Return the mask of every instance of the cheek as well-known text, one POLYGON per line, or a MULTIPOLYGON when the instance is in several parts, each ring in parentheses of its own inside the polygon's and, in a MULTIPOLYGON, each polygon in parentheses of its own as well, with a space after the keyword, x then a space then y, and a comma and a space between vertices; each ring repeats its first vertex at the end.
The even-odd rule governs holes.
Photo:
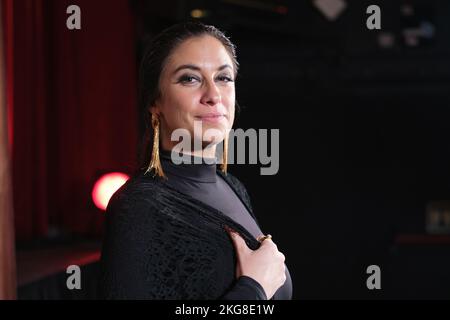
POLYGON ((187 90, 179 90, 176 95, 176 104, 181 111, 185 113, 193 112, 200 98, 199 94, 194 90, 190 90, 186 89, 187 90))
POLYGON ((227 109, 229 113, 230 126, 232 126, 234 121, 235 111, 235 92, 234 87, 232 88, 230 88, 224 92, 223 96, 223 103, 224 105, 227 109))
POLYGON ((229 86, 231 87, 226 88, 224 94, 224 96, 228 103, 232 105, 234 108, 235 96, 235 90, 234 86, 229 86))
POLYGON ((193 112, 195 111, 195 107, 197 103, 197 98, 194 93, 190 92, 187 90, 174 90, 167 95, 167 98, 164 104, 164 110, 165 116, 169 125, 173 129, 182 127, 186 127, 187 123, 192 122, 193 112))

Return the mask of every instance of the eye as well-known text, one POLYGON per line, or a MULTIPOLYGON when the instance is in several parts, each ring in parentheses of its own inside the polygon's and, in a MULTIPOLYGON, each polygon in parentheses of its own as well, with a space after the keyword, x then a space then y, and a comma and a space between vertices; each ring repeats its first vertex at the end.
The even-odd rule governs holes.
POLYGON ((197 81, 200 81, 198 77, 191 75, 183 75, 178 79, 178 83, 187 84, 192 84, 197 81))
POLYGON ((218 76, 217 78, 219 81, 228 82, 233 82, 233 80, 230 76, 224 75, 220 75, 222 76, 218 76))

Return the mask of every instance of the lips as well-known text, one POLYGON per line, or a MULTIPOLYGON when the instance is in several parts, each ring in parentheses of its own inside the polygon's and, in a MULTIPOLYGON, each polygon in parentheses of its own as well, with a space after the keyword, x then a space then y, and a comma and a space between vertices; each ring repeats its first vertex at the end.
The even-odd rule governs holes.
POLYGON ((207 114, 206 114, 198 116, 197 117, 201 119, 206 119, 213 118, 211 119, 222 117, 225 115, 221 113, 209 113, 207 114))
POLYGON ((195 117, 203 121, 212 122, 216 122, 220 121, 225 118, 225 115, 221 113, 207 113, 209 114, 205 114, 198 116, 195 117))

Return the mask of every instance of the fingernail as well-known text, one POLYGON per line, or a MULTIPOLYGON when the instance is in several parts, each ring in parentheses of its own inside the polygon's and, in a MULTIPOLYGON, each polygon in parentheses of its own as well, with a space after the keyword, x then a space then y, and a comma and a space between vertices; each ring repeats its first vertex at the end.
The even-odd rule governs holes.
POLYGON ((224 226, 225 230, 226 230, 231 233, 234 234, 238 233, 237 232, 228 226, 226 225, 224 226))

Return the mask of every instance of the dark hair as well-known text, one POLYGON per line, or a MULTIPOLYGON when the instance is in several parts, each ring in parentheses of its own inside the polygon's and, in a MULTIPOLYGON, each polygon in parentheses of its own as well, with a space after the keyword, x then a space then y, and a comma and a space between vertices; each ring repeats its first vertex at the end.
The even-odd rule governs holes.
MULTIPOLYGON (((206 35, 212 36, 221 42, 229 54, 233 64, 235 76, 236 77, 239 64, 236 58, 236 47, 224 33, 212 25, 206 25, 200 22, 190 21, 174 25, 164 30, 151 40, 144 51, 139 70, 139 101, 140 109, 143 113, 143 117, 145 125, 145 130, 139 150, 138 159, 138 170, 148 166, 151 155, 151 147, 153 143, 153 131, 152 131, 149 107, 153 105, 160 96, 160 76, 168 58, 172 53, 181 43, 190 38, 206 35)), ((236 110, 239 111, 239 106, 236 102, 236 110)))

